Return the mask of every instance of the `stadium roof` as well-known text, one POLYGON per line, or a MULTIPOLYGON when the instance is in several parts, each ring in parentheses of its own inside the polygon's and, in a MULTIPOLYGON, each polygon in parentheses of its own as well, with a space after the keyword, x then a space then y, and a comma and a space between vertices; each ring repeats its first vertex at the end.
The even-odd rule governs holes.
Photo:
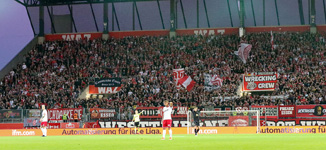
POLYGON ((94 4, 105 3, 105 2, 110 3, 129 2, 138 2, 155 1, 170 1, 168 0, 14 0, 17 2, 27 7, 40 6, 48 6, 63 5, 67 5, 86 4, 90 4, 90 3, 94 4))

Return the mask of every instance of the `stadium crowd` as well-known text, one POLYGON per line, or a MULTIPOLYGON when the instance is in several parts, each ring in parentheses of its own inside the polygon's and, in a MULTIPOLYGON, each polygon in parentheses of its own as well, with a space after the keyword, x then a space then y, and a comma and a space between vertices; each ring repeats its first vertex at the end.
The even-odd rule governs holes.
POLYGON ((270 33, 253 33, 240 38, 236 35, 202 36, 195 35, 191 36, 179 36, 175 38, 146 36, 142 37, 126 37, 122 39, 69 41, 49 41, 35 47, 24 58, 24 63, 19 65, 0 81, 0 109, 29 109, 40 108, 40 104, 44 104, 49 108, 72 108, 77 107, 90 108, 94 107, 105 108, 121 108, 124 116, 128 116, 128 112, 135 106, 161 106, 163 100, 171 100, 176 105, 182 106, 197 105, 201 107, 210 106, 218 107, 223 106, 275 105, 297 104, 297 105, 326 103, 326 91, 325 73, 326 59, 325 40, 323 35, 319 34, 312 35, 308 33, 274 33, 275 50, 272 50, 270 42, 270 33), (262 97, 252 94, 240 98, 236 97, 241 80, 241 74, 248 72, 263 72, 265 71, 275 71, 279 73, 278 83, 276 89, 273 93, 268 93, 264 96, 287 95, 286 99, 273 99, 269 97, 262 97), (111 95, 107 98, 101 98, 79 99, 78 97, 88 84, 96 78, 104 78, 106 77, 121 77, 124 85, 119 93, 111 95), (195 80, 196 86, 189 92, 183 89, 177 90, 174 83, 172 69, 185 68, 185 72, 195 80), (223 87, 213 91, 204 91, 204 73, 215 74, 223 78, 223 87), (252 44, 252 49, 248 60, 245 65, 234 53, 241 41, 252 44))

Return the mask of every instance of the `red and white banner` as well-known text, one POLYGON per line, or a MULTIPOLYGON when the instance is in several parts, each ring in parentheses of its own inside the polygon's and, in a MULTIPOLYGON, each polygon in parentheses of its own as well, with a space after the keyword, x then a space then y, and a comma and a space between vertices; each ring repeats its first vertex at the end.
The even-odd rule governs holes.
POLYGON ((251 44, 241 43, 240 47, 239 47, 238 51, 235 52, 235 54, 239 56, 239 58, 244 62, 242 63, 246 63, 249 56, 249 54, 251 50, 252 46, 251 44))
POLYGON ((123 38, 129 36, 137 36, 135 37, 144 36, 168 36, 169 34, 169 30, 152 30, 148 31, 124 31, 120 32, 122 31, 117 31, 109 32, 109 36, 115 38, 123 38))
POLYGON ((239 32, 239 28, 208 28, 206 29, 180 29, 176 30, 177 35, 199 35, 203 36, 214 35, 233 34, 237 34, 239 32))
POLYGON ((173 69, 173 73, 174 81, 178 90, 179 89, 181 88, 181 84, 179 83, 178 82, 179 79, 184 77, 184 72, 185 74, 184 68, 180 68, 182 69, 173 69))
POLYGON ((57 121, 62 120, 62 118, 63 114, 67 114, 69 119, 69 120, 73 120, 73 116, 76 111, 78 115, 78 120, 81 120, 83 113, 83 109, 81 108, 68 108, 66 109, 50 109, 46 110, 48 111, 48 120, 51 121, 49 120, 57 121))
POLYGON ((24 123, 0 123, 0 129, 23 129, 24 127, 24 123))
POLYGON ((116 112, 115 113, 115 109, 110 109, 94 108, 90 108, 91 118, 93 119, 97 119, 101 118, 102 119, 109 118, 113 118, 116 112))
POLYGON ((275 72, 258 72, 256 73, 247 73, 243 75, 243 86, 242 90, 245 91, 272 91, 275 89, 277 81, 277 73, 275 72))
POLYGON ((194 86, 196 82, 193 80, 192 79, 190 76, 184 76, 184 77, 178 80, 178 84, 179 83, 185 87, 188 91, 191 91, 194 86))
POLYGON ((278 116, 278 106, 250 106, 250 110, 259 110, 260 112, 260 118, 277 118, 278 116))
POLYGON ((85 122, 84 126, 82 127, 85 128, 100 128, 99 121, 95 122, 85 122))
MULTIPOLYGON (((210 35, 233 34, 238 34, 239 32, 239 28, 207 28, 205 29, 177 29, 176 31, 177 35, 199 35, 206 36, 210 35)), ((91 40, 95 39, 102 38, 102 33, 65 33, 61 34, 49 34, 45 35, 45 39, 48 41, 61 40, 69 41, 73 40, 86 39, 86 38, 91 40)), ((268 32, 272 31, 277 32, 305 32, 310 30, 310 26, 306 25, 308 26, 286 26, 264 27, 246 27, 245 29, 247 33, 260 32, 268 32)), ((169 35, 169 30, 155 30, 153 31, 126 31, 110 32, 109 35, 111 37, 118 38, 122 38, 128 36, 165 36, 169 35)), ((326 26, 317 26, 318 31, 326 30, 326 26)))
POLYGON ((296 108, 295 110, 296 106, 294 105, 288 105, 286 106, 278 106, 278 111, 279 109, 278 113, 279 117, 296 117, 296 108))
POLYGON ((72 123, 62 123, 60 124, 60 128, 66 128, 70 129, 73 128, 79 128, 79 123, 74 122, 72 123))
POLYGON ((90 40, 102 38, 102 33, 65 33, 63 34, 49 34, 45 35, 45 40, 48 41, 62 40, 65 41, 72 41, 77 40, 77 41, 81 39, 84 40, 84 39, 88 39, 90 40))
MULTIPOLYGON (((309 25, 306 25, 302 26, 278 26, 262 27, 247 27, 245 28, 246 32, 246 33, 250 33, 265 32, 271 32, 269 31, 278 32, 305 32, 310 31, 310 27, 309 25)), ((318 29, 318 26, 317 27, 318 29)))
POLYGON ((217 75, 213 75, 204 73, 204 77, 205 83, 204 81, 205 89, 206 91, 210 91, 220 88, 223 84, 223 79, 219 78, 217 75))
POLYGON ((326 117, 326 105, 296 105, 296 117, 306 117, 311 118, 309 117, 318 118, 322 118, 326 117))
POLYGON ((121 88, 123 85, 120 87, 95 87, 95 85, 89 85, 89 94, 113 94, 118 93, 121 89, 121 88))
POLYGON ((210 82, 213 83, 211 84, 219 87, 221 87, 223 84, 223 79, 219 78, 217 75, 213 75, 210 82))
MULTIPOLYGON (((163 112, 163 107, 138 107, 135 109, 139 111, 137 112, 141 112, 143 109, 144 111, 140 117, 141 118, 162 118, 163 112)), ((187 116, 188 107, 173 107, 172 114, 172 118, 186 118, 187 116)))
POLYGON ((248 107, 244 106, 245 107, 238 106, 236 108, 235 106, 235 110, 237 111, 237 113, 247 112, 246 111, 250 110, 248 107))
POLYGON ((47 126, 48 129, 60 129, 60 123, 48 123, 47 126))
POLYGON ((242 126, 249 126, 249 117, 247 116, 229 116, 228 125, 231 126, 235 127, 242 126))

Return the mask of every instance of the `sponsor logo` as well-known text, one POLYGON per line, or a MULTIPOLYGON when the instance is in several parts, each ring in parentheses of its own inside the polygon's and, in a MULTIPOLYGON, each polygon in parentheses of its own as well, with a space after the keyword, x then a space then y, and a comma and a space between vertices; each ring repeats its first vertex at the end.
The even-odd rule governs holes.
POLYGON ((246 120, 242 119, 235 119, 237 120, 233 120, 231 123, 232 126, 248 126, 248 122, 246 120))
POLYGON ((99 112, 95 109, 93 111, 92 109, 91 116, 92 118, 96 118, 97 117, 99 112))
POLYGON ((61 135, 120 135, 137 134, 162 134, 160 130, 158 129, 147 128, 145 129, 141 129, 138 131, 136 131, 132 128, 121 128, 117 129, 79 129, 73 130, 75 129, 67 130, 66 129, 62 131, 61 135))
POLYGON ((324 113, 323 112, 324 108, 323 107, 319 105, 320 106, 315 106, 315 110, 314 108, 315 112, 314 110, 314 115, 318 116, 322 116, 324 113))
MULTIPOLYGON (((306 128, 290 127, 276 127, 274 128, 262 128, 260 131, 260 133, 270 133, 268 134, 275 133, 316 133, 317 131, 317 129, 315 128, 306 128)), ((325 131, 325 128, 324 129, 325 131)))
POLYGON ((101 94, 108 94, 115 93, 119 92, 120 88, 121 87, 98 87, 98 93, 101 94))
POLYGON ((12 130, 12 136, 34 136, 35 135, 35 131, 22 131, 12 130))
MULTIPOLYGON (((218 130, 216 129, 203 129, 199 130, 198 134, 218 134, 218 130)), ((194 129, 191 129, 191 134, 194 134, 194 129)))
MULTIPOLYGON (((319 125, 317 126, 322 126, 326 125, 326 120, 308 120, 292 119, 294 120, 283 121, 285 120, 280 120, 270 121, 272 120, 265 121, 265 126, 314 126, 319 125)), ((263 123, 262 125, 264 125, 263 123)))
POLYGON ((249 82, 247 86, 248 89, 253 90, 258 86, 253 82, 249 82))
POLYGON ((66 128, 75 128, 75 125, 70 123, 68 123, 67 125, 66 123, 66 128))

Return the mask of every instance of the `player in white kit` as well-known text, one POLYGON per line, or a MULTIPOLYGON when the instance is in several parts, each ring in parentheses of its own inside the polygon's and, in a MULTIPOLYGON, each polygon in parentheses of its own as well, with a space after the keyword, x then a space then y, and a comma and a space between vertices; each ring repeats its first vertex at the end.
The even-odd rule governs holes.
POLYGON ((42 137, 46 137, 47 135, 47 128, 46 130, 48 118, 46 108, 45 110, 45 105, 42 105, 42 111, 43 109, 42 114, 42 116, 40 120, 41 124, 41 127, 40 127, 42 131, 42 135, 43 133, 42 137))
POLYGON ((170 140, 172 140, 172 131, 171 127, 172 123, 172 118, 171 116, 173 107, 173 103, 171 101, 170 104, 167 100, 165 101, 164 102, 165 107, 163 109, 163 116, 162 120, 163 128, 163 135, 162 140, 165 140, 166 130, 166 128, 168 128, 170 137, 170 140))

